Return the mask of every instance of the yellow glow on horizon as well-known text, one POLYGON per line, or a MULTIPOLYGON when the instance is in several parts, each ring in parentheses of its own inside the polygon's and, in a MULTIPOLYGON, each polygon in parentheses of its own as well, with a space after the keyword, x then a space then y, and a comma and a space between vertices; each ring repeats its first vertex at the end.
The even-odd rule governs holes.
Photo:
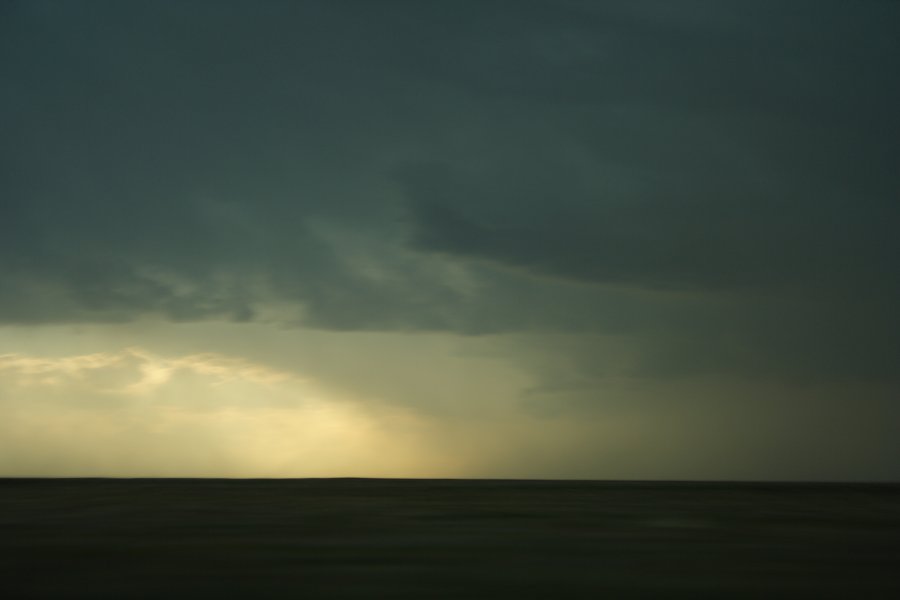
POLYGON ((375 409, 352 399, 342 397, 312 380, 235 357, 209 353, 166 357, 133 347, 119 351, 57 357, 10 354, 0 355, 0 476, 172 476, 227 477, 384 476, 452 476, 458 472, 453 460, 428 447, 428 425, 411 413, 395 409, 375 409))

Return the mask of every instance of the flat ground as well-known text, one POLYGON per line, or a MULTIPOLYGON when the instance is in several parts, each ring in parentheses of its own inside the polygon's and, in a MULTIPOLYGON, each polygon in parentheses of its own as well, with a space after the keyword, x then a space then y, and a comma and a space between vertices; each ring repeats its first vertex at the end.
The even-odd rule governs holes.
POLYGON ((0 598, 419 598, 817 598, 900 598, 900 485, 787 484, 453 480, 182 480, 0 479, 0 598))

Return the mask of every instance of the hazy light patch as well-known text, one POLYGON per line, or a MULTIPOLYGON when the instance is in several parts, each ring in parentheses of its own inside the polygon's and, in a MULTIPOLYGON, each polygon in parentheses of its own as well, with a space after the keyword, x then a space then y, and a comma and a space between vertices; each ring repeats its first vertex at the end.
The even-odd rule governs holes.
POLYGON ((60 385, 88 379, 93 375, 102 378, 112 369, 126 369, 130 373, 136 370, 137 380, 118 387, 104 388, 95 386, 95 391, 111 393, 148 393, 169 381, 176 372, 181 371, 207 376, 211 385, 220 385, 231 382, 242 381, 263 385, 269 385, 295 379, 292 375, 241 359, 211 353, 197 354, 174 358, 166 358, 132 346, 117 353, 104 352, 85 355, 62 357, 38 357, 19 354, 0 354, 0 376, 5 376, 19 385, 60 385))
POLYGON ((400 476, 453 475, 459 468, 450 461, 427 444, 429 425, 406 411, 368 408, 355 399, 338 396, 314 381, 235 357, 211 354, 164 357, 136 347, 120 351, 60 357, 9 354, 0 356, 0 476, 193 476, 206 477, 400 476))
POLYGON ((357 400, 373 407, 407 409, 436 418, 470 418, 477 421, 493 418, 505 418, 522 407, 522 393, 538 384, 534 374, 511 361, 511 344, 493 336, 462 336, 439 333, 353 332, 278 327, 262 323, 172 323, 147 320, 128 324, 2 329, 0 352, 14 349, 32 355, 87 354, 127 345, 139 338, 144 352, 163 357, 209 356, 208 349, 216 349, 218 356, 240 356, 246 361, 328 389, 329 396, 357 400))
POLYGON ((65 379, 81 379, 86 372, 107 368, 121 362, 124 356, 107 353, 95 353, 95 354, 57 358, 34 357, 17 354, 8 354, 0 355, 0 374, 6 375, 11 374, 19 384, 30 385, 53 385, 62 383, 65 379))
POLYGON ((633 379, 623 372, 634 357, 624 340, 614 337, 584 340, 570 336, 465 336, 371 332, 336 332, 245 323, 142 323, 0 329, 0 475, 297 477, 318 476, 580 478, 601 479, 896 479, 891 457, 897 456, 896 418, 872 418, 898 414, 892 386, 795 385, 788 382, 751 382, 729 378, 633 379))

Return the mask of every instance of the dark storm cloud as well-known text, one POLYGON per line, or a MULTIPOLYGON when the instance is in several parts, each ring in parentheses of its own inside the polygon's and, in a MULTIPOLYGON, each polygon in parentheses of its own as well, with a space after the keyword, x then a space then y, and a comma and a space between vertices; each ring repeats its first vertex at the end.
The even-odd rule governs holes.
POLYGON ((307 324, 333 329, 584 332, 629 335, 640 344, 642 374, 729 372, 890 376, 897 358, 897 205, 899 9, 895 3, 655 2, 34 2, 8 3, 0 27, 2 96, 2 196, 0 208, 0 319, 6 323, 127 320, 151 313, 182 321, 209 318, 252 319, 275 301, 303 305, 307 324))
MULTIPOLYGON (((327 322, 345 296, 357 300, 354 313, 365 326, 367 309, 382 304, 382 291, 353 270, 342 251, 311 224, 316 217, 379 228, 383 199, 366 195, 371 159, 389 148, 392 106, 379 96, 392 86, 388 57, 366 61, 367 46, 384 46, 388 31, 367 27, 369 39, 357 40, 360 28, 348 6, 337 12, 320 3, 206 4, 23 2, 6 26, 3 72, 6 91, 4 129, 4 320, 19 321, 120 319, 158 310, 173 318, 250 317, 251 284, 261 279, 274 293, 321 307, 327 322)), ((392 294, 399 306, 393 312, 406 308, 402 286, 392 294)))
POLYGON ((518 69, 498 69, 499 75, 468 78, 506 96, 508 112, 494 131, 513 121, 515 147, 497 157, 475 152, 469 161, 425 164, 402 173, 419 227, 419 246, 482 258, 564 277, 656 287, 727 287, 875 282, 890 274, 896 248, 892 227, 898 215, 897 142, 900 124, 894 107, 900 97, 900 83, 894 74, 900 50, 893 32, 900 10, 875 2, 858 11, 839 11, 827 4, 797 4, 788 12, 771 4, 749 11, 744 4, 722 3, 734 7, 746 22, 742 29, 679 26, 657 21, 629 19, 625 9, 614 19, 599 10, 591 20, 570 24, 569 35, 578 40, 579 55, 556 65, 543 53, 518 51, 518 69), (496 210, 495 206, 517 207, 513 215, 496 210))
MULTIPOLYGON (((723 372, 810 379, 818 377, 894 378, 900 325, 893 309, 900 287, 895 263, 900 250, 894 230, 900 213, 897 163, 900 122, 893 107, 900 99, 900 85, 895 75, 900 49, 892 32, 900 22, 897 5, 870 3, 853 12, 835 4, 759 5, 720 3, 704 18, 649 18, 654 5, 596 9, 588 19, 571 24, 570 31, 582 31, 578 57, 554 72, 563 78, 537 76, 546 64, 529 54, 531 69, 513 69, 501 76, 468 79, 478 89, 502 98, 509 112, 497 115, 493 131, 510 139, 505 152, 474 152, 467 157, 408 166, 397 175, 407 193, 415 225, 412 241, 419 248, 531 273, 538 277, 659 292, 656 306, 636 308, 635 335, 646 336, 639 372, 652 376, 723 372)), ((585 368, 586 373, 603 373, 603 358, 585 368)), ((582 361, 605 354, 587 349, 576 353, 582 361)), ((684 4, 685 12, 713 4, 684 4)))

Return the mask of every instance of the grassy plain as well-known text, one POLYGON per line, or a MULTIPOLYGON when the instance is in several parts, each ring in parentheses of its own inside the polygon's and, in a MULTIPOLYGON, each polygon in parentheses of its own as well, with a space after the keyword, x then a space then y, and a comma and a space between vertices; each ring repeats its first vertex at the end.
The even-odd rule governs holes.
POLYGON ((243 480, 163 479, 0 479, 0 598, 216 598, 461 598, 465 599, 584 598, 900 598, 900 484, 836 484, 351 479, 243 480))

